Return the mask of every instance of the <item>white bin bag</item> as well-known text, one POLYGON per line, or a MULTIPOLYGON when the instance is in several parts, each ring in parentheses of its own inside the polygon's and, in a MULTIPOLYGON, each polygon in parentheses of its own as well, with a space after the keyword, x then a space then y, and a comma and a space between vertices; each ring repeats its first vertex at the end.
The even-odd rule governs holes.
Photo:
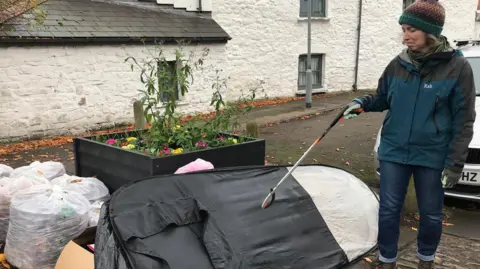
POLYGON ((39 175, 51 180, 54 178, 64 175, 66 172, 64 165, 62 163, 58 162, 49 161, 41 163, 42 162, 35 161, 29 165, 20 167, 15 169, 10 173, 10 177, 16 177, 21 175, 26 176, 32 176, 39 175))
POLYGON ((99 201, 106 201, 110 196, 108 188, 104 184, 104 183, 97 179, 92 177, 80 177, 74 176, 65 175, 58 177, 51 180, 52 184, 60 186, 65 189, 76 192, 81 194, 85 197, 92 203, 99 201))
POLYGON ((6 177, 0 178, 0 242, 4 242, 6 238, 7 233, 9 224, 10 204, 11 199, 13 195, 20 191, 28 188, 35 185, 48 184, 50 183, 46 178, 38 176, 32 177, 18 176, 20 177, 12 178, 6 177))
POLYGON ((90 205, 89 201, 82 195, 76 192, 68 191, 63 189, 59 186, 48 184, 32 186, 28 189, 20 191, 12 197, 10 212, 10 223, 7 236, 5 248, 5 255, 10 264, 16 267, 24 269, 53 269, 61 252, 69 241, 79 236, 88 227, 90 205))

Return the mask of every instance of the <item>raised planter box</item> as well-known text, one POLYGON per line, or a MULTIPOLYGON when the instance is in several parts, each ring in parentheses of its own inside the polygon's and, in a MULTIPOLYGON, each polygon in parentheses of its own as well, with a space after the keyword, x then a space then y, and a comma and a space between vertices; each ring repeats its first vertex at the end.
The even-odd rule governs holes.
MULTIPOLYGON (((194 161, 198 158, 211 162, 215 168, 219 168, 254 165, 264 165, 265 161, 265 152, 266 144, 264 139, 257 139, 238 144, 183 153, 177 155, 161 156, 152 156, 110 145, 92 140, 92 137, 80 137, 74 139, 74 150, 76 175, 82 177, 90 177, 95 176, 107 186, 112 194, 117 189, 127 183, 151 176, 166 174, 172 174, 180 167, 194 161)), ((229 135, 237 138, 239 137, 234 135, 229 135)))

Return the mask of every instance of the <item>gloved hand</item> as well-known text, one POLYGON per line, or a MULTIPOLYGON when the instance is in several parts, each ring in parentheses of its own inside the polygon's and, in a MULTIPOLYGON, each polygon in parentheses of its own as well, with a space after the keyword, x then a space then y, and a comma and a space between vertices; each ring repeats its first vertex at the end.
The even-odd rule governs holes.
POLYGON ((362 105, 357 102, 353 101, 348 104, 348 108, 344 113, 344 119, 351 119, 357 117, 361 112, 362 114, 363 110, 361 106, 362 105))
POLYGON ((463 169, 459 168, 445 168, 442 173, 442 182, 443 188, 453 188, 458 182, 461 176, 463 169))

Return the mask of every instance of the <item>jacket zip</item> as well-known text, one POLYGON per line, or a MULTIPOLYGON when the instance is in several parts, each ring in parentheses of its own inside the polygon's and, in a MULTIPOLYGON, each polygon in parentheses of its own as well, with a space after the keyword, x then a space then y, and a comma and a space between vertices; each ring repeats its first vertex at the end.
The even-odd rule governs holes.
POLYGON ((436 119, 436 112, 439 99, 439 98, 440 97, 436 96, 435 104, 433 114, 433 120, 435 125, 436 131, 437 136, 439 133, 439 129, 436 119))

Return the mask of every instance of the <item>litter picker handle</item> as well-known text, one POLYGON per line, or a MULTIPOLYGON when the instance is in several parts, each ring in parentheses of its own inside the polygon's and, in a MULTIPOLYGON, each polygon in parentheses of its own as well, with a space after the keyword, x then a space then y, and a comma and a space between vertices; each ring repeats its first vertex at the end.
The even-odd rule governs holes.
POLYGON ((345 112, 349 107, 347 104, 341 111, 332 121, 330 125, 330 127, 332 127, 337 124, 336 123, 342 119, 344 115, 343 115, 345 112))
MULTIPOLYGON (((344 116, 343 114, 347 111, 350 106, 348 105, 346 105, 331 123, 330 126, 330 128, 334 126, 337 122, 341 120, 344 116)), ((361 108, 354 110, 349 113, 354 114, 358 115, 362 113, 363 111, 363 109, 361 108)))

